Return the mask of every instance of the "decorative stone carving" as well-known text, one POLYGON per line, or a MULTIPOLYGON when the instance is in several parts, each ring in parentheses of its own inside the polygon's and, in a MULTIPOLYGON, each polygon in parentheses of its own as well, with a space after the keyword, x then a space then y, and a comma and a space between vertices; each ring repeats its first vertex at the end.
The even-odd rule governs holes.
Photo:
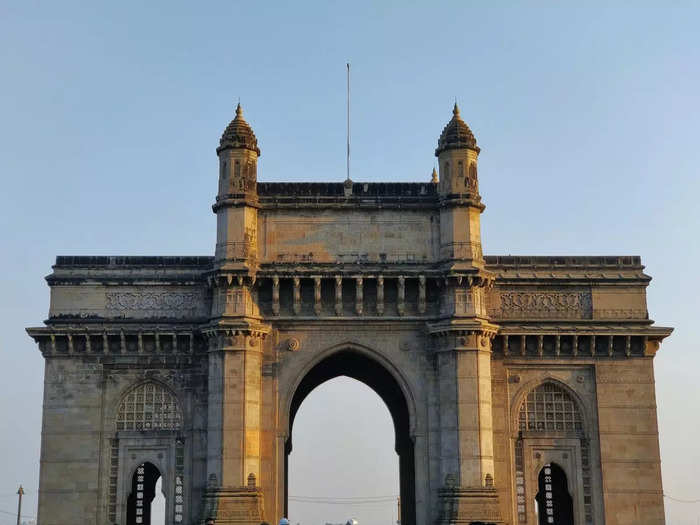
POLYGON ((286 341, 286 347, 288 351, 292 351, 293 352, 299 350, 300 346, 300 342, 297 338, 291 337, 286 341))
POLYGON ((137 316, 156 316, 179 317, 203 314, 203 304, 204 298, 201 292, 130 291, 128 292, 117 291, 105 293, 106 301, 105 308, 108 315, 116 315, 123 316, 131 314, 137 316))
POLYGON ((592 314, 592 302, 590 293, 582 291, 572 292, 535 292, 501 291, 492 315, 497 318, 504 319, 526 319, 535 318, 558 319, 567 319, 571 318, 578 319, 590 318, 592 314))

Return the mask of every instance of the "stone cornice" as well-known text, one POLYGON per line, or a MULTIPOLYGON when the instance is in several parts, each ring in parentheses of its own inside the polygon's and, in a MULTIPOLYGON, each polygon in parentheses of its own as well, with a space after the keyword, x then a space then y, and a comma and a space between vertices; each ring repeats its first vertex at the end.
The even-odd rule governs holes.
POLYGON ((666 328, 644 330, 583 332, 557 331, 553 333, 526 331, 516 333, 502 332, 494 339, 493 345, 494 355, 506 358, 541 359, 581 359, 653 357, 659 349, 662 339, 670 334, 671 330, 666 328))
MULTIPOLYGON (((98 282, 137 283, 141 284, 171 282, 179 284, 197 284, 208 274, 214 270, 214 257, 202 256, 58 256, 51 275, 46 278, 50 284, 98 282)), ((639 256, 550 256, 484 256, 486 270, 494 275, 498 283, 514 284, 519 283, 536 284, 540 283, 579 284, 594 282, 606 282, 635 281, 646 284, 651 278, 643 272, 639 256)), ((317 263, 312 260, 272 261, 260 261, 260 272, 281 274, 285 271, 335 274, 347 270, 356 273, 401 273, 410 269, 435 276, 447 270, 453 262, 447 261, 366 261, 359 258, 352 261, 329 263, 317 263)))
POLYGON ((162 355, 166 356, 181 355, 191 355, 199 351, 200 332, 197 326, 187 326, 129 325, 125 326, 115 325, 75 325, 67 325, 26 328, 27 333, 39 344, 39 348, 44 356, 80 357, 95 355, 162 355))
POLYGON ((427 323, 426 327, 429 334, 434 336, 457 335, 483 335, 489 337, 493 337, 497 334, 499 329, 498 325, 492 324, 488 320, 476 318, 451 318, 444 319, 434 323, 427 323))

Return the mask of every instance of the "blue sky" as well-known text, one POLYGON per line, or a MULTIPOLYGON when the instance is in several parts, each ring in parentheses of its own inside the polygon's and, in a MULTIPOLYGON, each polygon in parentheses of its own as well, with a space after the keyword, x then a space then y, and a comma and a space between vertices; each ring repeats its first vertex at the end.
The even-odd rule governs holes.
MULTIPOLYGON (((496 9, 474 2, 147 2, 4 2, 0 3, 0 262, 0 413, 6 422, 0 429, 0 449, 5 451, 0 479, 0 510, 12 510, 17 483, 27 486, 26 514, 36 513, 43 360, 22 328, 42 323, 48 309, 48 288, 43 280, 57 254, 213 254, 216 222, 210 208, 216 189, 216 144, 239 98, 260 142, 260 181, 342 181, 345 168, 345 62, 352 62, 352 179, 360 181, 429 181, 435 145, 456 98, 481 147, 480 186, 487 209, 481 219, 486 254, 639 254, 654 278, 648 291, 651 318, 677 329, 655 358, 664 490, 677 498, 695 499, 700 491, 700 457, 691 437, 700 434, 698 371, 699 224, 700 42, 698 3, 673 2, 661 9, 637 2, 594 4, 581 8, 546 2, 500 4, 496 9)), ((669 524, 696 524, 700 506, 666 502, 669 524)), ((362 411, 388 423, 386 409, 370 396, 362 411)), ((323 409, 309 398, 310 421, 323 425, 323 409)), ((328 399, 339 400, 353 386, 338 383, 328 399)), ((393 461, 387 448, 379 451, 376 461, 393 461)), ((350 447, 352 442, 312 446, 350 447)), ((292 520, 311 522, 305 513, 292 520)))

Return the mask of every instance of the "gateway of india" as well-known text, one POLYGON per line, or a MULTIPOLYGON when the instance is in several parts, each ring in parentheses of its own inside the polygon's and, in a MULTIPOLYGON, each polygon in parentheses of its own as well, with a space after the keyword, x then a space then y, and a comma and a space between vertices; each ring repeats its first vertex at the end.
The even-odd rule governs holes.
POLYGON ((653 366, 653 357, 672 329, 654 326, 648 315, 645 290, 650 281, 638 256, 508 256, 483 254, 479 220, 485 208, 479 189, 477 140, 456 107, 436 143, 437 171, 424 183, 274 183, 257 181, 260 146, 239 105, 216 150, 219 159, 218 192, 212 207, 218 221, 215 256, 58 256, 47 281, 51 290, 49 315, 43 326, 28 329, 45 359, 45 373, 39 497, 39 524, 149 525, 156 482, 161 477, 168 524, 203 525, 276 523, 288 510, 288 464, 296 412, 312 389, 337 376, 349 376, 371 387, 385 401, 393 420, 400 475, 401 524, 598 525, 664 524, 664 517, 653 366))

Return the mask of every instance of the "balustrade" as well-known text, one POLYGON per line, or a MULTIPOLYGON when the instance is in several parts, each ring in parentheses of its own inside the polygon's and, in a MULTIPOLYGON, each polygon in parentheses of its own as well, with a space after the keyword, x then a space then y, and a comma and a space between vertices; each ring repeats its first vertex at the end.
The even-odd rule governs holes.
POLYGON ((274 317, 419 317, 435 316, 438 311, 438 291, 433 289, 442 283, 435 279, 429 279, 424 275, 409 276, 399 275, 364 275, 275 275, 257 280, 258 292, 258 299, 263 315, 274 317))

